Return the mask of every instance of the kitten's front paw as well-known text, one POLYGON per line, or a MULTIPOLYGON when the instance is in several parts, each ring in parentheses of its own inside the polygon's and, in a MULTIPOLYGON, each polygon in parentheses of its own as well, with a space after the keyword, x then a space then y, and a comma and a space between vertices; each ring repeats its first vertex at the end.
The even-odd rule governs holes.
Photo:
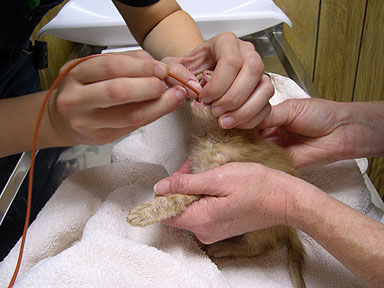
POLYGON ((144 204, 137 206, 130 210, 129 209, 128 215, 126 218, 126 220, 130 225, 140 227, 144 227, 153 223, 157 222, 153 217, 152 213, 151 212, 152 205, 147 204, 149 203, 144 203, 144 204))
POLYGON ((196 195, 189 195, 171 194, 173 195, 161 196, 156 197, 150 202, 144 203, 130 210, 127 218, 126 219, 128 223, 134 226, 138 226, 143 227, 151 224, 158 223, 161 221, 177 215, 183 212, 187 207, 189 205, 195 201, 201 198, 196 195))

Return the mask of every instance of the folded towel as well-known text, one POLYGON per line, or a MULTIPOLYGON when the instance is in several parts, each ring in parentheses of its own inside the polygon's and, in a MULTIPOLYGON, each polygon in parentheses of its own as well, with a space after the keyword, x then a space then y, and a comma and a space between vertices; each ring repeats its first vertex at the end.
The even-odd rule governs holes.
POLYGON ((125 138, 113 146, 112 151, 112 162, 147 162, 164 166, 169 174, 173 174, 185 160, 186 156, 189 152, 190 134, 196 134, 192 121, 190 121, 192 117, 190 109, 185 105, 179 109, 133 132, 130 136, 125 138))
MULTIPOLYGON (((231 259, 210 259, 200 248, 193 236, 188 232, 158 224, 142 228, 132 227, 125 222, 128 209, 153 197, 153 184, 175 171, 188 155, 189 134, 193 129, 186 113, 182 109, 164 117, 132 134, 113 148, 113 164, 83 170, 66 179, 45 206, 30 227, 20 274, 15 287, 275 287, 291 287, 286 260, 286 248, 281 248, 257 258, 231 259), (131 161, 143 161, 152 163, 136 163, 131 161)), ((309 169, 302 172, 302 177, 331 195, 363 213, 367 213, 371 208, 370 194, 365 185, 360 170, 352 160, 339 162, 315 169, 309 169)), ((304 277, 308 287, 364 287, 354 275, 310 237, 299 232, 307 252, 307 264, 304 277)), ((271 102, 275 104, 289 98, 308 97, 292 80, 281 76, 271 75, 277 91, 271 102)), ((6 287, 11 277, 17 258, 20 241, 0 264, 0 287, 6 287)))

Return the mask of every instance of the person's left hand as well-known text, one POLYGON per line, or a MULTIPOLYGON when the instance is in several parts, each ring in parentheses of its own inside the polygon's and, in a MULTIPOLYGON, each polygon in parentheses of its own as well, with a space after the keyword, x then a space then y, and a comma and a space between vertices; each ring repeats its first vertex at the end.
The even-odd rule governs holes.
POLYGON ((254 46, 249 42, 243 41, 236 37, 233 33, 226 32, 218 35, 212 38, 195 49, 183 57, 167 57, 161 60, 169 65, 169 71, 182 77, 190 79, 185 71, 186 69, 196 75, 206 70, 213 70, 214 72, 210 82, 204 86, 200 93, 199 99, 205 104, 211 104, 213 114, 218 117, 220 126, 225 129, 234 128, 250 129, 257 126, 271 110, 271 106, 268 100, 274 95, 274 88, 268 76, 264 74, 264 65, 259 54, 255 50, 254 46))
POLYGON ((180 215, 162 222, 171 226, 192 231, 201 242, 208 244, 247 232, 282 224, 287 225, 286 209, 292 197, 289 197, 290 193, 296 193, 299 186, 309 184, 297 178, 280 171, 255 163, 229 163, 199 174, 184 174, 190 170, 188 160, 175 174, 158 182, 155 186, 155 190, 158 195, 170 193, 204 195, 199 201, 193 203, 180 215), (290 186, 296 191, 291 191, 290 186))

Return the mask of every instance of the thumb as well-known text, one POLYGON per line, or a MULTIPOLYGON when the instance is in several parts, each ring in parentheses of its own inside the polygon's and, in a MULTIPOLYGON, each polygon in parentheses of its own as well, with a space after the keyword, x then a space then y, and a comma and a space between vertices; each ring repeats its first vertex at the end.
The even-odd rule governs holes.
POLYGON ((292 100, 287 100, 277 105, 273 106, 271 111, 263 120, 258 126, 258 128, 263 129, 271 128, 275 127, 286 126, 290 124, 295 118, 296 112, 295 105, 290 105, 292 104, 292 100))
POLYGON ((211 195, 216 195, 217 193, 216 189, 217 185, 212 185, 212 180, 213 182, 216 177, 211 173, 212 170, 202 173, 198 174, 187 174, 177 173, 169 177, 165 178, 161 180, 154 186, 154 190, 156 194, 160 195, 167 194, 183 194, 198 195, 202 194, 211 195))

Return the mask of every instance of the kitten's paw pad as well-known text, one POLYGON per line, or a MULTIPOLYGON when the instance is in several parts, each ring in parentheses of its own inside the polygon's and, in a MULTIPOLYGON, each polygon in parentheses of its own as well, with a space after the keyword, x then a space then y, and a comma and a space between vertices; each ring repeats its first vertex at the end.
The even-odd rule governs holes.
POLYGON ((231 242, 227 241, 219 241, 221 242, 214 243, 210 245, 208 245, 205 249, 207 254, 212 257, 219 258, 227 257, 231 257, 235 256, 234 253, 236 251, 236 247, 237 245, 231 242))
POLYGON ((151 212, 151 207, 148 205, 145 204, 138 206, 130 210, 129 209, 128 215, 126 218, 126 220, 130 225, 140 227, 144 227, 148 225, 152 224, 156 222, 151 212))

